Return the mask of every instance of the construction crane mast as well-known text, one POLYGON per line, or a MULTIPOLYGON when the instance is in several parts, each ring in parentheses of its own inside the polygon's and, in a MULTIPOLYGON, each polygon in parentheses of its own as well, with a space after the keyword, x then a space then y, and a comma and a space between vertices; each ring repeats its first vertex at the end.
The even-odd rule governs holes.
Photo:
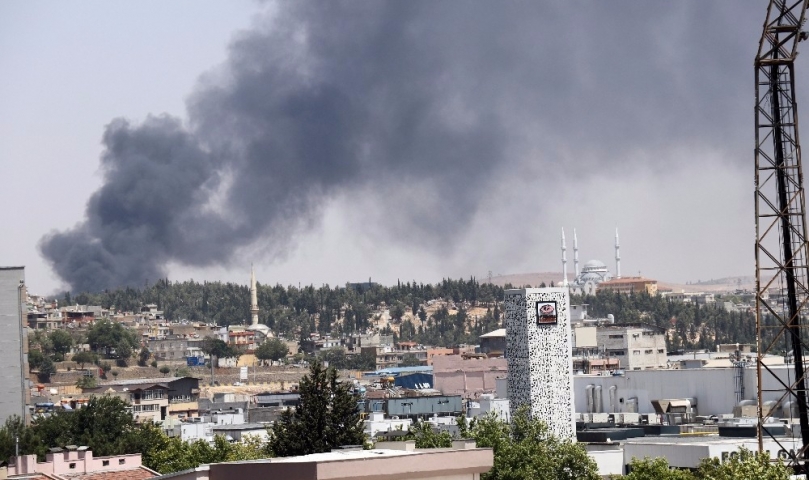
POLYGON ((756 306, 758 405, 758 450, 763 453, 765 440, 775 441, 780 447, 779 455, 786 458, 797 472, 806 473, 809 443, 809 406, 807 402, 807 380, 809 345, 809 261, 803 178, 798 130, 794 64, 798 43, 808 36, 802 30, 809 0, 770 0, 755 62, 756 88, 755 125, 756 306), (781 412, 792 422, 793 439, 777 436, 767 427, 774 423, 771 418, 781 412), (788 367, 768 365, 766 358, 774 354, 784 355, 788 367))

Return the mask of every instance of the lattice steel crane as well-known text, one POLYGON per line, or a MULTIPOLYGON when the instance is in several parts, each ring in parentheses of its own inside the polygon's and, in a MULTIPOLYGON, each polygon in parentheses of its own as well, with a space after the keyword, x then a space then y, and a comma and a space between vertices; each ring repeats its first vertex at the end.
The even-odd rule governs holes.
POLYGON ((796 102, 794 65, 798 43, 808 37, 802 30, 809 0, 770 0, 767 15, 755 62, 756 84, 755 130, 756 134, 755 160, 756 272, 756 308, 758 403, 758 450, 763 452, 765 439, 773 439, 780 447, 779 456, 787 459, 797 472, 806 473, 809 443, 809 406, 807 402, 807 356, 809 349, 809 254, 796 102), (799 431, 795 439, 775 435, 767 426, 780 409, 799 431), (769 366, 764 361, 766 355, 775 353, 784 354, 791 364, 788 368, 769 366))

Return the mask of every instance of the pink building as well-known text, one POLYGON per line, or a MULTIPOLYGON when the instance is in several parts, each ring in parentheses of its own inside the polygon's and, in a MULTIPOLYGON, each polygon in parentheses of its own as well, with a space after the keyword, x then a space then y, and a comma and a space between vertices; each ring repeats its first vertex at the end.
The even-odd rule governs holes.
POLYGON ((35 455, 26 455, 15 458, 13 463, 7 467, 7 478, 35 478, 60 480, 68 478, 72 480, 140 480, 158 477, 159 473, 142 466, 141 455, 137 454, 102 457, 94 457, 90 450, 69 450, 63 452, 47 454, 45 462, 39 463, 35 455))
POLYGON ((460 355, 437 355, 432 358, 433 364, 434 388, 441 391, 442 395, 460 395, 465 398, 475 398, 483 393, 495 393, 496 387, 496 379, 507 376, 507 363, 505 358, 473 358, 465 359, 460 355))

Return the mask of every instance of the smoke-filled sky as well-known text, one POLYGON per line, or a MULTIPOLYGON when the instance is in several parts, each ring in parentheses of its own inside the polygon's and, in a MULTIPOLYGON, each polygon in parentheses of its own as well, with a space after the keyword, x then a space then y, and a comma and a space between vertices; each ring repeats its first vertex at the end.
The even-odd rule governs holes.
MULTIPOLYGON (((158 278, 247 281, 252 262, 262 283, 340 284, 370 278, 388 284, 398 279, 431 282, 447 277, 560 270, 559 235, 564 226, 572 258, 572 228, 577 230, 582 261, 597 257, 612 266, 614 228, 621 231, 622 273, 682 282, 753 273, 753 61, 766 9, 766 1, 596 2, 373 1, 261 3, 187 0, 170 2, 4 2, 0 4, 0 168, 3 233, 0 237, 0 264, 24 264, 32 291, 93 290, 152 282, 158 278)), ((809 96, 808 67, 799 59, 799 104, 809 96)))

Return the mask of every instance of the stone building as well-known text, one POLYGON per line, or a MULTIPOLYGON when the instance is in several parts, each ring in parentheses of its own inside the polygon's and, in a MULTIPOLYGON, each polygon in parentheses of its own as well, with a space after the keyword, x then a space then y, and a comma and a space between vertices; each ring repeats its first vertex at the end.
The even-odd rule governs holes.
POLYGON ((665 329, 653 325, 641 323, 633 324, 615 324, 601 325, 597 328, 596 337, 598 349, 605 357, 618 359, 620 368, 626 370, 641 370, 655 368, 665 368, 667 364, 667 357, 665 329))

